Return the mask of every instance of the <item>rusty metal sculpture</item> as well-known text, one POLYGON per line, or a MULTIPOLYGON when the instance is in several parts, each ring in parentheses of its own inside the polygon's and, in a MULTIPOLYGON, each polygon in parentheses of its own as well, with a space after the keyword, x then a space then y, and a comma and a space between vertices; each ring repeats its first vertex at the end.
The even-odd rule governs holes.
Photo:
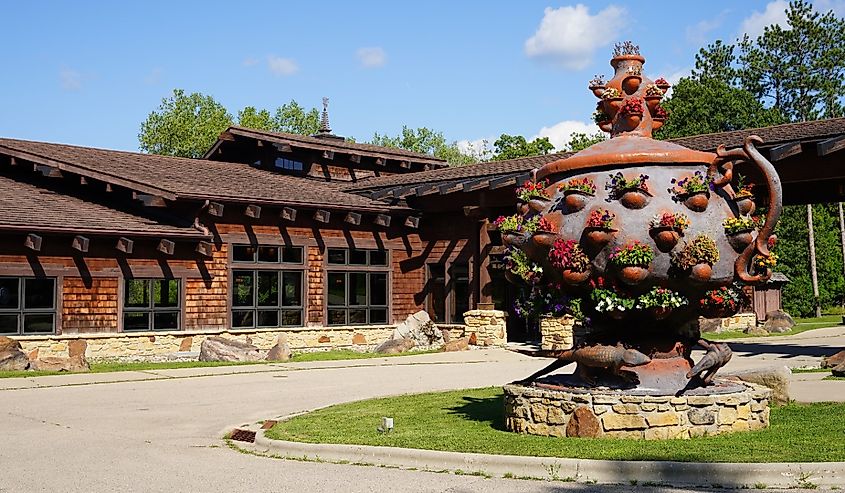
POLYGON ((576 337, 574 351, 536 353, 561 359, 522 382, 527 382, 573 361, 580 365, 575 377, 567 380, 567 386, 637 388, 664 393, 714 384, 713 374, 731 358, 729 347, 703 340, 695 322, 699 316, 724 317, 739 309, 738 303, 724 299, 736 295, 741 286, 765 282, 771 276, 773 232, 782 208, 782 188, 774 167, 754 148, 762 139, 749 135, 741 148, 727 150, 722 146, 714 153, 696 151, 672 143, 652 139, 652 132, 662 126, 668 116, 659 104, 669 86, 663 79, 652 81, 641 73, 645 61, 634 44, 619 44, 610 65, 616 70, 612 80, 594 79, 589 87, 598 100, 595 122, 612 138, 536 170, 533 182, 526 184, 514 221, 519 227, 500 227, 506 246, 530 265, 529 275, 516 280, 536 286, 553 285, 566 296, 580 300, 589 321, 576 337), (733 185, 741 169, 759 184, 751 196, 733 185), (708 352, 696 365, 690 352, 698 344, 708 352), (620 377, 620 364, 637 375, 634 383, 620 377), (672 303, 644 302, 658 296, 673 296, 672 303), (747 215, 764 209, 765 219, 756 222, 747 215), (609 356, 597 364, 587 356, 595 353, 609 356))

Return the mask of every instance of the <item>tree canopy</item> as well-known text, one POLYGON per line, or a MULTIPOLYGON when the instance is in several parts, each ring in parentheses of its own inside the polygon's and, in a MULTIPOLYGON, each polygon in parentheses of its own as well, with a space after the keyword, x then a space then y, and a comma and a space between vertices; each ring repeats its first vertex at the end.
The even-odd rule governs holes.
POLYGON ((450 165, 459 166, 479 161, 476 157, 462 152, 456 142, 447 142, 442 132, 435 131, 425 127, 415 129, 403 126, 402 131, 397 136, 391 136, 375 133, 370 143, 375 145, 398 148, 431 155, 435 157, 445 159, 450 165))
POLYGON ((554 151, 555 147, 550 141, 548 137, 539 137, 529 142, 526 138, 520 135, 514 135, 502 134, 494 143, 494 154, 491 160, 499 161, 531 156, 547 154, 554 151))

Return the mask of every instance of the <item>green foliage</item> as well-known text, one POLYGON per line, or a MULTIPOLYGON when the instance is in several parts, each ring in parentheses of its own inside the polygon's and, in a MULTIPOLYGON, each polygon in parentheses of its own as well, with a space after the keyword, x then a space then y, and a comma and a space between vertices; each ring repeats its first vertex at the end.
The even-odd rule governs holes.
POLYGON ((634 241, 621 247, 615 247, 613 251, 608 255, 608 259, 613 265, 620 266, 631 266, 648 267, 654 259, 654 252, 651 247, 638 241, 634 241))
POLYGON ((492 160, 499 161, 531 156, 548 154, 554 150, 554 146, 550 141, 548 137, 537 138, 529 142, 522 136, 515 136, 506 134, 502 134, 494 143, 494 155, 492 160))
POLYGON ((663 287, 655 286, 651 290, 637 298, 635 309, 662 308, 677 308, 688 304, 688 299, 679 293, 663 287))
POLYGON ((719 252, 714 240, 703 234, 699 234, 692 240, 686 243, 683 249, 674 254, 671 261, 673 266, 681 270, 687 270, 700 263, 705 263, 713 265, 719 261, 719 252))
POLYGON ((375 145, 398 148, 429 155, 446 160, 450 165, 459 166, 474 163, 479 160, 477 156, 465 154, 459 149, 456 142, 447 142, 442 132, 438 132, 424 127, 413 129, 403 125, 401 133, 393 137, 376 133, 370 143, 375 145))
POLYGON ((277 127, 276 123, 270 113, 267 109, 257 110, 254 106, 249 106, 238 112, 238 126, 253 129, 267 131, 276 131, 277 127))
POLYGON ((170 97, 163 99, 158 109, 152 112, 142 124, 139 136, 139 146, 142 151, 155 154, 195 158, 200 157, 212 146, 221 132, 233 124, 232 117, 224 107, 210 96, 197 93, 186 94, 182 89, 175 89, 170 97))
POLYGON ((590 135, 583 133, 573 133, 570 138, 564 149, 565 151, 576 152, 587 148, 595 144, 606 140, 606 135, 602 132, 598 132, 590 135))
POLYGON ((320 127, 320 114, 316 107, 307 111, 293 99, 290 102, 277 108, 273 117, 273 131, 290 133, 304 135, 311 135, 317 133, 320 127))

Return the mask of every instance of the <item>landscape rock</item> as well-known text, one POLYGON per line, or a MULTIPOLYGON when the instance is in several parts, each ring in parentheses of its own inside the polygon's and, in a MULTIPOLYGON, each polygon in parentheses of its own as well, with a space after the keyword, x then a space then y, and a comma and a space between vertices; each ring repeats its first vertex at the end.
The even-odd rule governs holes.
POLYGON ((418 347, 422 349, 427 349, 439 347, 443 344, 443 333, 434 323, 427 312, 422 310, 409 316, 401 323, 395 329, 391 339, 413 339, 418 347))
POLYGON ((262 360, 264 356, 258 348, 253 345, 235 340, 216 336, 207 338, 201 343, 199 361, 216 361, 239 362, 258 361, 262 360))
POLYGON ((87 349, 87 341, 84 339, 76 339, 68 342, 68 355, 71 359, 78 356, 85 357, 87 349))
POLYGON ((32 362, 30 366, 30 370, 43 371, 74 372, 80 372, 89 371, 90 367, 83 355, 78 354, 72 357, 46 357, 40 358, 32 362))
POLYGON ((715 318, 711 319, 707 318, 700 318, 698 322, 699 329, 701 333, 717 333, 722 332, 722 318, 715 318))
POLYGON ((823 368, 833 368, 845 364, 845 350, 843 350, 831 355, 823 358, 821 366, 823 368))
POLYGON ((23 352, 19 342, 8 337, 0 336, 0 371, 20 371, 28 369, 30 365, 30 360, 27 355, 23 352))
POLYGON ((288 343, 286 342, 280 341, 269 350, 264 360, 271 361, 289 361, 292 355, 292 352, 288 343))
POLYGON ((441 329, 444 344, 445 343, 447 343, 451 341, 451 332, 447 329, 441 329))
POLYGON ((376 353, 385 354, 398 354, 409 350, 414 347, 415 347, 416 343, 413 339, 399 338, 401 339, 389 339, 378 346, 375 350, 376 353))
POLYGON ((600 436, 602 432, 602 428, 599 420, 590 408, 583 406, 578 406, 572 414, 566 427, 566 436, 569 437, 595 438, 600 436))
POLYGON ((750 327, 745 330, 744 333, 755 336, 764 336, 769 335, 769 333, 765 328, 758 326, 753 326, 755 327, 750 327))
POLYGON ((462 337, 464 338, 455 339, 445 344, 441 348, 441 352, 452 352, 468 350, 470 338, 468 337, 462 337))
POLYGON ((775 311, 768 312, 766 316, 766 321, 763 327, 770 333, 778 333, 787 332, 795 326, 795 322, 790 315, 782 310, 773 310, 775 311))
POLYGON ((832 369, 832 376, 837 377, 845 377, 845 363, 842 364, 837 366, 832 369))
POLYGON ((783 366, 772 367, 735 372, 724 376, 730 376, 735 377, 742 381, 766 386, 772 390, 772 395, 769 402, 776 404, 787 404, 790 400, 789 391, 791 371, 788 367, 783 366))

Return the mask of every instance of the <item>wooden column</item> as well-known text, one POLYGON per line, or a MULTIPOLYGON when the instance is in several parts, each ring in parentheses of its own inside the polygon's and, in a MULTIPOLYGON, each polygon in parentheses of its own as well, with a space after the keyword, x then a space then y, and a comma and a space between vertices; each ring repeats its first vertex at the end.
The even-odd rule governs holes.
POLYGON ((493 303, 493 287, 489 268, 490 264, 490 260, 489 256, 491 248, 491 242, 488 227, 490 223, 489 219, 485 219, 479 222, 478 251, 480 261, 478 274, 479 278, 479 294, 478 303, 493 303))
POLYGON ((821 317, 821 310, 819 296, 816 256, 814 241, 814 231, 812 205, 808 203, 807 208, 808 234, 812 285, 814 297, 815 311, 815 317, 821 317))

